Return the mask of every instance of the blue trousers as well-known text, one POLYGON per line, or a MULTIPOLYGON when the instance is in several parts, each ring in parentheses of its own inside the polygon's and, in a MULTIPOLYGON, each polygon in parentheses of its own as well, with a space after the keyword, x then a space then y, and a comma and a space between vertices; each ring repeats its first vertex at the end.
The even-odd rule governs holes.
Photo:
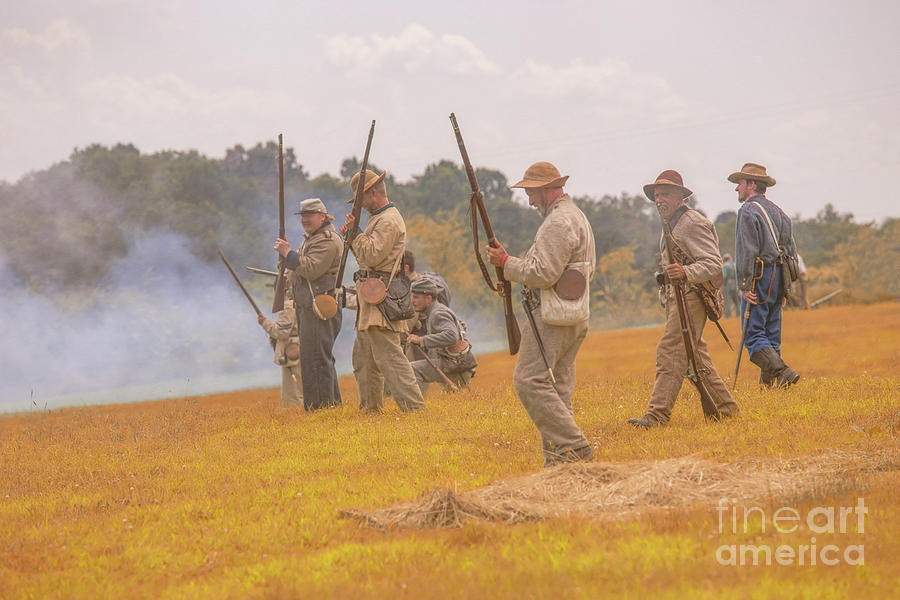
MULTIPOLYGON (((777 264, 765 264, 761 279, 757 281, 754 288, 759 304, 750 305, 750 312, 745 339, 745 345, 751 355, 767 346, 773 348, 780 356, 782 316, 782 301, 784 296, 780 268, 777 264)), ((742 319, 747 305, 742 295, 740 305, 742 319)))

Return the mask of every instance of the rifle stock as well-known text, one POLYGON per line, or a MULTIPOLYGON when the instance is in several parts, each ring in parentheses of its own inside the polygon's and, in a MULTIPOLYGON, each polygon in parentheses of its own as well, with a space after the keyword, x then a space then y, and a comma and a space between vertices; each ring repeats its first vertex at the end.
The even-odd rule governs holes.
MULTIPOLYGON (((283 137, 283 133, 278 135, 278 162, 279 184, 278 200, 279 218, 279 239, 286 239, 285 220, 284 185, 283 137)), ((285 282, 285 266, 284 259, 280 257, 278 263, 278 273, 275 284, 275 292, 272 309, 272 313, 277 313, 284 309, 285 282)))
POLYGON ((261 317, 262 312, 252 298, 249 293, 240 280, 221 250, 219 250, 218 253, 221 259, 244 294, 250 303, 257 315, 261 317))
MULTIPOLYGON (((704 382, 700 372, 697 368, 696 354, 693 342, 693 333, 687 308, 683 283, 668 281, 673 287, 683 340, 689 368, 688 378, 698 391, 703 412, 706 417, 718 420, 721 416, 704 382)), ((661 214, 661 219, 665 244, 670 264, 674 263, 672 244, 672 234, 668 224, 661 214)))
POLYGON ((335 291, 342 286, 346 263, 351 245, 359 230, 359 223, 362 207, 362 200, 365 187, 366 177, 366 172, 370 150, 374 134, 375 124, 375 119, 371 124, 363 159, 360 170, 360 176, 358 180, 351 212, 354 218, 353 224, 350 230, 348 230, 345 237, 342 255, 334 286, 335 291))
POLYGON ((494 267, 498 281, 495 285, 479 251, 477 222, 479 215, 482 223, 490 246, 497 247, 498 245, 484 202, 484 198, 479 186, 475 172, 470 160, 454 113, 450 113, 450 117, 463 163, 472 192, 470 199, 470 210, 472 221, 474 252, 483 276, 489 288, 499 294, 503 300, 505 321, 509 351, 511 355, 515 355, 519 349, 521 338, 521 333, 513 310, 511 292, 511 282, 505 278, 501 267, 494 267))

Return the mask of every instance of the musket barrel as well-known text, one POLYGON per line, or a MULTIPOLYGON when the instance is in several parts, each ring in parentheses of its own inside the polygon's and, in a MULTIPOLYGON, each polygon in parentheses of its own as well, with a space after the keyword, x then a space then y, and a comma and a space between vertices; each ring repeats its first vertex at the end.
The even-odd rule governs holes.
POLYGON ((376 120, 372 120, 364 154, 360 170, 360 174, 355 193, 351 213, 354 217, 353 224, 347 232, 345 236, 343 250, 339 268, 334 285, 334 290, 342 286, 346 263, 351 245, 357 234, 359 229, 359 224, 362 206, 362 199, 365 187, 369 154, 374 134, 376 120))
POLYGON ((262 312, 256 304, 228 261, 220 249, 218 253, 221 259, 244 294, 250 303, 257 315, 261 317, 262 312))

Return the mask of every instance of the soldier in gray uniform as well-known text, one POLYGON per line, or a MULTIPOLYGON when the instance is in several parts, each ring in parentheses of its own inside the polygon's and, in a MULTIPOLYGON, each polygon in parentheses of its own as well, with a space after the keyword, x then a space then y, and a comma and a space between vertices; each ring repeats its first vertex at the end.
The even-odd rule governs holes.
POLYGON ((438 289, 435 281, 422 277, 412 283, 412 300, 417 313, 423 316, 424 328, 420 334, 409 334, 408 344, 417 360, 412 360, 411 365, 415 374, 417 382, 424 395, 430 382, 438 382, 445 385, 439 373, 420 354, 425 351, 441 371, 459 388, 466 387, 474 375, 477 364, 466 336, 465 327, 448 306, 437 301, 438 289))
POLYGON ((486 250, 490 263, 500 267, 508 280, 523 283, 532 293, 533 316, 547 359, 556 377, 551 376, 543 361, 535 334, 530 327, 524 328, 513 379, 517 395, 540 433, 545 467, 564 461, 585 461, 594 458, 590 444, 575 421, 572 403, 575 380, 575 358, 589 328, 589 285, 596 263, 594 237, 586 217, 562 188, 569 176, 562 176, 555 166, 547 162, 537 162, 527 169, 523 179, 511 187, 525 189, 530 205, 535 207, 543 218, 532 245, 522 259, 508 255, 502 245, 490 246, 486 250), (580 273, 583 280, 583 294, 572 300, 562 299, 557 286, 564 274, 580 273))
POLYGON ((262 313, 258 317, 258 322, 270 337, 274 352, 273 362, 282 369, 281 406, 285 407, 300 406, 304 398, 301 386, 300 353, 297 320, 290 289, 286 287, 285 294, 284 308, 278 314, 275 321, 269 320, 262 313))
POLYGON ((313 304, 315 297, 333 289, 344 245, 332 224, 333 219, 319 198, 311 198, 301 202, 298 214, 305 233, 304 240, 297 251, 292 251, 289 242, 280 239, 276 241, 275 248, 284 259, 286 268, 292 271, 294 280, 293 286, 301 344, 300 366, 303 389, 304 406, 308 411, 342 405, 342 400, 332 351, 337 336, 341 328, 342 316, 339 309, 333 317, 323 319, 317 314, 313 304))

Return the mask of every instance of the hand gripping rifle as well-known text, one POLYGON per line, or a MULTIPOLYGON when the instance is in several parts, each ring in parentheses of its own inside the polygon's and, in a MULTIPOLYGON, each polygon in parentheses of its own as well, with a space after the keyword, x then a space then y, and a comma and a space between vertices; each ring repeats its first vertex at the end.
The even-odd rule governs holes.
MULTIPOLYGON (((684 287, 682 281, 675 282, 670 280, 668 284, 672 285, 680 321, 680 326, 687 358, 688 368, 687 377, 699 392, 703 412, 706 417, 717 420, 720 418, 720 413, 707 388, 703 378, 697 367, 697 356, 693 341, 693 335, 689 312, 688 314, 684 287)), ((667 221, 660 214, 666 249, 670 265, 675 262, 674 258, 672 233, 667 221)))
MULTIPOLYGON (((284 178, 283 141, 283 135, 279 133, 278 140, 278 162, 279 184, 278 200, 279 218, 279 238, 286 240, 285 219, 284 178)), ((275 289, 272 310, 273 314, 279 312, 284 309, 285 282, 285 263, 284 258, 279 257, 278 266, 278 273, 275 284, 275 289)))
POLYGON ((244 294, 259 317, 262 316, 262 312, 256 304, 240 280, 221 250, 219 250, 218 253, 221 259, 244 294))
POLYGON ((369 154, 374 134, 375 124, 375 120, 373 120, 369 132, 360 172, 351 212, 354 218, 352 226, 346 233, 344 242, 343 251, 338 272, 336 278, 334 288, 336 296, 338 289, 342 286, 346 263, 352 243, 359 231, 359 224, 362 207, 362 199, 365 188, 367 167, 369 154))
POLYGON ((475 255, 484 278, 489 288, 499 294, 503 300, 509 351, 512 356, 518 352, 521 339, 521 335, 517 321, 513 311, 511 295, 511 282, 505 278, 501 267, 495 267, 498 282, 494 284, 487 268, 480 254, 477 223, 479 214, 490 246, 497 247, 498 243, 494 234, 484 203, 484 198, 471 163, 454 113, 450 113, 450 118, 472 192, 470 199, 470 209, 475 255))

